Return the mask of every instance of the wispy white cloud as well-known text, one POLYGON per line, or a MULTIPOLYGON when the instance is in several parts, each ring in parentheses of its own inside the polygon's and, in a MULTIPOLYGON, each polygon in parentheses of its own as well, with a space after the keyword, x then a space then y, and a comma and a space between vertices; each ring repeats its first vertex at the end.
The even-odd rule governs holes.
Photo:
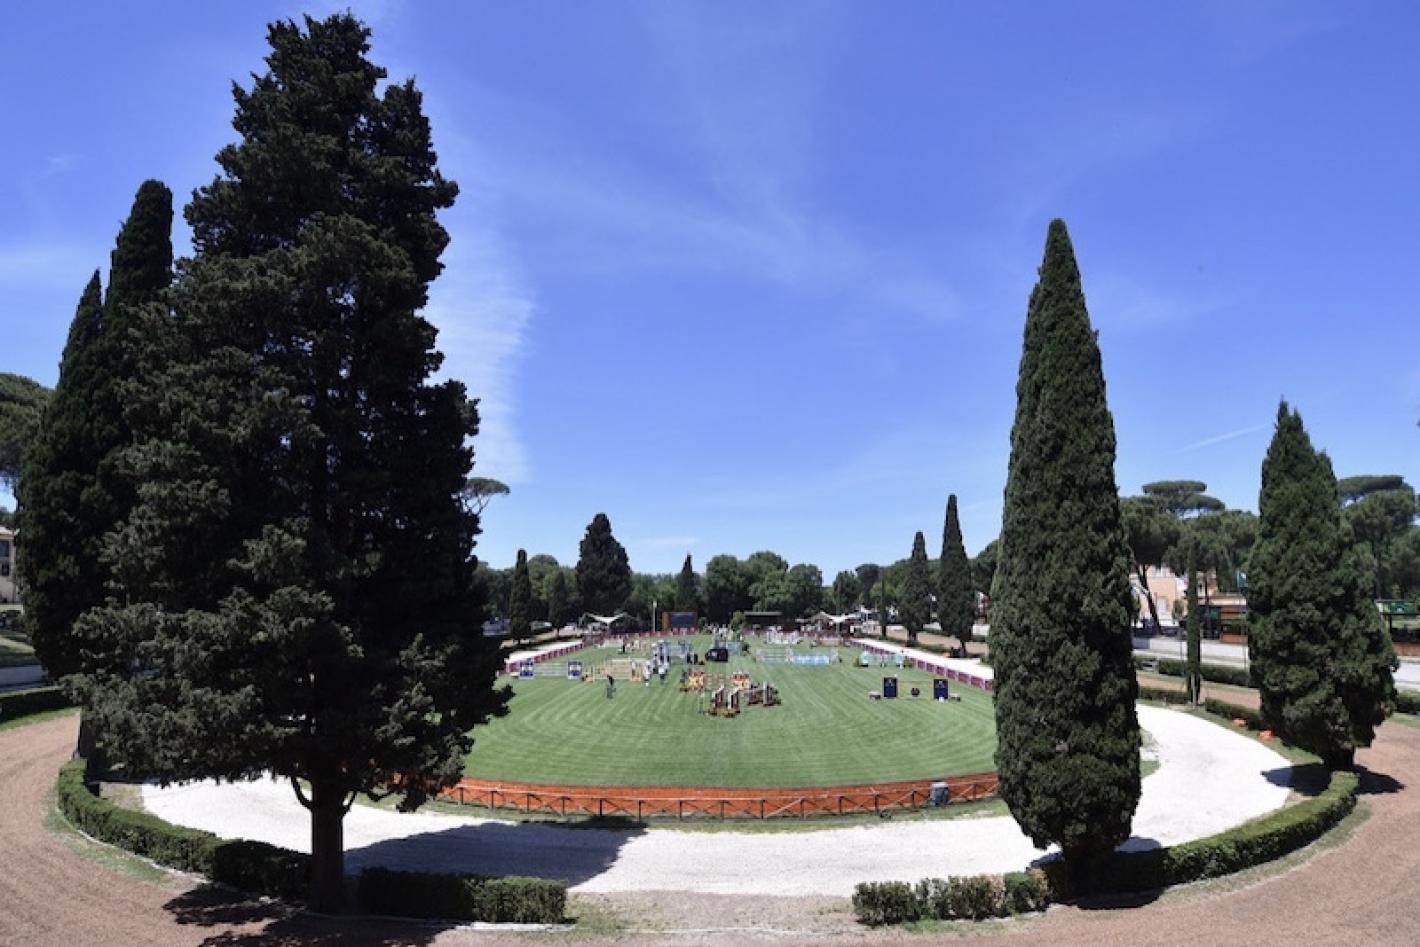
POLYGON ((1191 443, 1179 449, 1179 453, 1190 451, 1244 437, 1248 435, 1266 430, 1271 426, 1267 424, 1259 424, 1213 436, 1191 443))
POLYGON ((1199 290, 1188 288, 1165 287, 1134 276, 1106 271, 1101 273, 1091 272, 1087 288, 1088 305, 1092 320, 1097 325, 1120 329, 1138 328, 1153 329, 1160 326, 1184 323, 1208 317, 1237 305, 1241 300, 1240 296, 1215 289, 1199 290))
POLYGON ((477 473, 514 484, 528 480, 531 474, 527 454, 517 430, 515 404, 517 372, 521 365, 528 328, 536 308, 530 292, 524 284, 518 266, 494 227, 479 221, 476 213, 460 213, 447 223, 454 238, 444 257, 446 270, 434 284, 426 315, 439 330, 439 347, 446 357, 442 374, 464 381, 471 396, 479 399, 480 432, 475 444, 477 473))
POLYGON ((0 285, 15 284, 31 287, 72 289, 75 303, 85 282, 99 263, 107 258, 98 248, 78 243, 40 241, 29 243, 0 246, 0 285))

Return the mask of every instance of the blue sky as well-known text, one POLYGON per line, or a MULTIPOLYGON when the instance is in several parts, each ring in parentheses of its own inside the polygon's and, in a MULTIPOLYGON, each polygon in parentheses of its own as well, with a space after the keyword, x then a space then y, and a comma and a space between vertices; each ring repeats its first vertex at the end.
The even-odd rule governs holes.
MULTIPOLYGON (((484 400, 478 471, 514 487, 487 512, 479 555, 507 567, 519 546, 570 562, 591 515, 605 510, 639 571, 673 571, 683 558, 771 549, 826 571, 905 557, 919 528, 935 555, 947 493, 958 493, 970 553, 998 532, 1023 318, 1050 217, 1070 223, 1104 357, 1124 493, 1153 478, 1201 478, 1230 506, 1255 509, 1260 466, 1279 396, 1292 400, 1340 473, 1401 472, 1416 484, 1420 377, 1415 281, 1420 253, 1419 7, 1409 3, 987 4, 944 3, 386 3, 352 4, 375 30, 373 58, 423 87, 444 171, 464 188, 446 223, 454 237, 431 307, 450 372, 484 400)), ((230 83, 262 67, 265 22, 302 12, 291 3, 133 3, 18 5, 7 11, 0 47, 0 367, 53 383, 65 331, 84 281, 106 256, 138 183, 158 176, 182 199, 214 174, 213 153, 232 137, 230 83)))

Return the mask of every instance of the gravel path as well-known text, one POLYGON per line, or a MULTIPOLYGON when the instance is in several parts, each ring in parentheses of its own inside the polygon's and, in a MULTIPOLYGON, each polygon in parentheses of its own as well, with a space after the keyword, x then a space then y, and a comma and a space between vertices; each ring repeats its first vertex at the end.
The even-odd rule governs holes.
MULTIPOLYGON (((1299 867, 1226 893, 1206 885, 1175 890, 1159 900, 1115 910, 1057 907, 1042 917, 962 928, 951 940, 964 944, 1061 944, 1148 945, 1243 944, 1412 945, 1420 942, 1420 912, 1414 908, 1420 870, 1420 729, 1391 723, 1382 729, 1375 747, 1359 753, 1369 818, 1346 844, 1311 859, 1299 867)), ((62 838, 41 825, 56 770, 72 750, 76 721, 71 717, 0 732, 0 832, 6 857, 0 865, 0 944, 290 944, 434 944, 456 947, 565 943, 563 935, 524 935, 359 919, 335 920, 289 914, 281 908, 205 895, 180 877, 162 886, 112 871, 73 853, 62 838)), ((586 934, 577 940, 623 944, 727 945, 806 942, 849 945, 926 943, 921 935, 856 928, 842 899, 672 893, 652 890, 635 894, 589 895, 580 899, 638 930, 602 937, 586 934)), ((1199 783, 1198 797, 1225 794, 1222 785, 1199 783)), ((766 875, 765 888, 777 888, 778 877, 766 875)))
MULTIPOLYGON (((749 895, 763 891, 766 876, 772 876, 780 894, 848 896, 859 881, 1020 870, 1042 855, 1009 817, 897 823, 792 833, 685 833, 667 829, 605 831, 437 814, 405 814, 356 806, 346 818, 347 867, 352 873, 368 866, 562 878, 581 892, 627 892, 653 889, 749 895)), ((1141 706, 1139 719, 1156 743, 1159 769, 1145 781, 1130 847, 1143 848, 1176 843, 1221 831, 1281 806, 1287 797, 1287 760, 1255 741, 1184 713, 1141 706), (1228 786, 1228 793, 1199 793, 1199 786, 1228 786)), ((308 842, 309 820, 286 783, 266 780, 239 784, 200 783, 144 789, 144 806, 164 819, 231 837, 246 837, 304 851, 308 842)))

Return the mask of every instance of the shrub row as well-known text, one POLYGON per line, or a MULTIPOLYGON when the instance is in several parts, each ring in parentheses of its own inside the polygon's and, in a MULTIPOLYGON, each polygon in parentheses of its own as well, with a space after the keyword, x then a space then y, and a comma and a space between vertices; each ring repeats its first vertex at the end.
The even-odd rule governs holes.
POLYGON ((37 713, 71 707, 73 703, 60 687, 45 687, 36 689, 4 693, 0 693, 0 721, 5 721, 37 713))
MULTIPOLYGON (((245 891, 299 901, 306 895, 310 874, 310 856, 261 842, 224 840, 206 831, 173 825, 151 814, 122 808, 92 793, 86 784, 85 761, 77 758, 61 767, 57 788, 60 809, 73 825, 86 834, 172 868, 195 873, 245 891)), ((486 878, 365 869, 358 883, 359 901, 365 910, 375 913, 413 917, 433 917, 500 922, 558 922, 564 917, 567 883, 529 878, 486 878)))
POLYGON ((1230 874, 1282 857, 1313 842, 1352 811, 1356 803, 1358 779, 1355 773, 1335 772, 1323 793, 1228 831, 1207 838, 1155 850, 1115 854, 1085 878, 1073 877, 1066 863, 1055 861, 1045 867, 1052 896, 1058 899, 1087 894, 1146 891, 1230 874))
POLYGON ((1397 690, 1396 708, 1397 712, 1411 714, 1420 714, 1420 691, 1397 690))
POLYGON ((358 898, 365 910, 379 914, 514 923, 556 923, 564 918, 568 887, 565 882, 523 877, 490 878, 368 868, 359 875, 358 898))
MULTIPOLYGON (((1247 687, 1253 686, 1249 669, 1227 665, 1211 664, 1200 664, 1200 671, 1204 681, 1247 687)), ((1149 656, 1136 654, 1134 660, 1136 668, 1142 669, 1148 666, 1156 666, 1156 673, 1167 676, 1184 677, 1186 662, 1176 659, 1149 656)))
POLYGON ((1243 720, 1247 729, 1257 731, 1267 729, 1266 725, 1259 710, 1216 699, 1210 698, 1205 700, 1204 705, 1205 711, 1230 720, 1243 720))
POLYGON ((951 920, 974 920, 1044 910, 1050 899, 1046 876, 1038 870, 1000 875, 981 875, 923 879, 914 886, 904 882, 865 882, 857 885, 852 900, 856 917, 862 923, 872 926, 901 923, 924 919, 951 920))

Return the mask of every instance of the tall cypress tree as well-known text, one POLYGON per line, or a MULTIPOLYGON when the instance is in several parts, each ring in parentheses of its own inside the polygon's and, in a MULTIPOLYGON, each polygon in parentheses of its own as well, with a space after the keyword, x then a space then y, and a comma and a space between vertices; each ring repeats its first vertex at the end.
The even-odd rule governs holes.
POLYGON ((614 538, 609 518, 603 513, 596 513, 579 545, 579 557, 576 567, 576 583, 585 609, 589 612, 606 615, 612 614, 621 608, 631 593, 631 572, 625 548, 614 538))
MULTIPOLYGON (((104 539, 130 514, 136 491, 119 473, 120 453, 130 445, 132 434, 124 413, 135 371, 133 333, 142 331, 149 316, 143 308, 155 303, 171 281, 173 256, 171 242, 172 194, 164 184, 150 179, 141 185, 112 252, 109 293, 104 301, 97 272, 85 288, 63 353, 58 384, 42 428, 27 463, 21 498, 21 528, 24 538, 23 576, 27 617, 38 655, 52 676, 64 680, 104 653, 100 644, 75 633, 76 618, 105 601, 112 573, 104 558, 104 539)), ((94 748, 90 714, 82 714, 79 751, 87 756, 94 748)))
POLYGON ((1397 666, 1393 648, 1370 596, 1371 579, 1364 554, 1339 508, 1337 484, 1329 458, 1314 449, 1298 414, 1281 402, 1274 436, 1263 464, 1257 540, 1248 560, 1248 589, 1251 620, 1249 646, 1253 676, 1259 688, 1264 719, 1280 736, 1318 755, 1332 768, 1351 768, 1356 748, 1370 745, 1376 728, 1394 707, 1393 668, 1397 666))
POLYGON ((569 621, 570 595, 565 571, 560 567, 549 579, 547 594, 549 620, 555 627, 559 629, 569 621))
POLYGON ((958 516, 957 497, 951 493, 948 498, 939 568, 939 583, 937 609, 942 634, 956 636, 964 650, 970 637, 976 613, 976 601, 970 563, 965 551, 958 516))
POLYGON ((691 612, 699 612, 699 597, 696 578, 690 554, 687 554, 680 572, 677 577, 675 606, 677 610, 691 612))
POLYGON ((429 381, 441 364, 433 327, 420 314, 449 237, 435 216, 457 193, 439 172, 419 93, 411 82, 382 84, 386 72, 368 59, 368 31, 353 16, 272 24, 266 71, 235 92, 237 141, 219 152, 220 173, 186 208, 195 253, 173 288, 171 333, 137 354, 144 380, 128 413, 136 444, 124 457, 141 487, 137 506, 112 545, 121 597, 79 619, 81 627, 106 633, 117 664, 140 674, 102 670, 82 682, 106 733, 135 768, 163 780, 248 778, 269 770, 286 779, 311 815, 312 907, 331 912, 344 905, 343 818, 357 793, 394 794, 410 809, 461 775, 475 725, 505 710, 507 691, 494 687, 499 655, 478 631, 483 606, 473 553, 478 515, 462 501, 478 420, 461 383, 429 381))
POLYGON ((922 629, 932 617, 931 584, 928 567, 924 536, 919 530, 915 535, 911 552, 903 577, 899 600, 899 619, 906 631, 909 641, 915 643, 922 629))
POLYGON ((513 640, 522 640, 531 636, 530 614, 532 594, 526 551, 519 548, 512 576, 509 601, 509 634, 513 640))
POLYGON ((992 644, 998 748, 995 755, 1001 794, 1019 824, 1037 845, 1060 843, 1068 863, 1086 865, 1127 838, 1140 791, 1137 685, 1132 661, 1130 563, 1114 476, 1115 438, 1095 332, 1091 326, 1072 245, 1064 222, 1056 219, 1049 227, 1043 260, 1027 313, 998 563, 992 586, 992 644))

